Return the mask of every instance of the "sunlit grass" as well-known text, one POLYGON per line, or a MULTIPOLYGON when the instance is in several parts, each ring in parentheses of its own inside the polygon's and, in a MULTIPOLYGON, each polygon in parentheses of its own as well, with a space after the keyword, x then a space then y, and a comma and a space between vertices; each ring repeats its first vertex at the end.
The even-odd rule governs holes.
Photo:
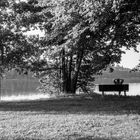
POLYGON ((129 97, 125 98, 121 97, 122 98, 112 96, 108 96, 104 99, 97 95, 92 97, 81 96, 83 97, 65 98, 55 99, 39 101, 9 102, 4 102, 0 103, 0 140, 140 140, 140 111, 139 107, 140 103, 140 97, 129 97))
POLYGON ((1 140, 3 140, 3 138, 11 140, 12 139, 18 139, 16 140, 25 139, 30 139, 47 140, 51 139, 60 140, 76 139, 89 138, 94 140, 96 138, 106 140, 119 140, 123 139, 132 140, 139 140, 140 138, 140 116, 138 115, 116 115, 118 116, 110 115, 88 114, 48 114, 42 113, 44 114, 40 114, 37 112, 0 112, 1 117, 0 120, 0 136, 1 140))

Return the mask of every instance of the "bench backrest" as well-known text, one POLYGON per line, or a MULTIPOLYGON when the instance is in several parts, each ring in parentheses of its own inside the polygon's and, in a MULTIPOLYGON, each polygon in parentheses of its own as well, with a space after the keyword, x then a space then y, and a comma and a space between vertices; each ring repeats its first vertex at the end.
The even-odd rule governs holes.
POLYGON ((99 85, 99 91, 128 91, 129 89, 129 85, 128 84, 124 84, 122 85, 99 85))

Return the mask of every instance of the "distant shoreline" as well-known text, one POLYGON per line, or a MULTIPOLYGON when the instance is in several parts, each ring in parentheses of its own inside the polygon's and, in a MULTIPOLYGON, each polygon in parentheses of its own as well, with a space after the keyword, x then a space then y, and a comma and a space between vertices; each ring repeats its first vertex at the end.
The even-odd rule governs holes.
POLYGON ((113 80, 118 78, 123 79, 124 79, 124 83, 140 83, 140 72, 131 72, 128 70, 123 71, 121 70, 115 70, 115 71, 111 73, 109 72, 105 72, 101 75, 96 76, 95 83, 95 84, 99 84, 104 83, 109 84, 113 83, 113 80))
MULTIPOLYGON (((95 80, 95 84, 113 84, 113 81, 115 78, 110 79, 112 78, 100 78, 95 80)), ((124 79, 124 83, 140 83, 140 78, 122 78, 120 79, 124 79)))

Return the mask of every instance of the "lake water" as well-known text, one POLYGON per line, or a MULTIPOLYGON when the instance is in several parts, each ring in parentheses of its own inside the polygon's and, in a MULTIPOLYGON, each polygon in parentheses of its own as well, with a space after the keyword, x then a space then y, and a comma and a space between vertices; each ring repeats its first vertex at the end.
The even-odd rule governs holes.
MULTIPOLYGON (((10 95, 8 91, 6 95, 6 92, 0 95, 3 95, 0 98, 0 100, 7 101, 23 100, 33 100, 42 99, 49 98, 51 97, 47 94, 40 93, 34 90, 34 93, 32 89, 32 92, 28 89, 26 93, 25 90, 27 87, 25 88, 24 86, 24 92, 20 92, 21 91, 17 90, 18 92, 12 91, 14 92, 10 92, 10 95)), ((140 95, 140 83, 129 83, 129 91, 125 93, 129 96, 131 96, 140 95)), ((105 94, 109 94, 118 95, 118 92, 105 92, 105 94)), ((102 93, 98 91, 100 90, 99 89, 97 84, 95 87, 95 92, 99 93, 100 94, 102 93)), ((124 94, 122 91, 122 95, 124 94)), ((20 88, 19 88, 20 90, 22 89, 20 88)), ((21 83, 20 85, 22 85, 21 83)))
MULTIPOLYGON (((140 83, 129 83, 129 91, 125 93, 128 95, 131 96, 140 95, 140 83)), ((95 91, 96 92, 101 94, 101 92, 99 92, 98 84, 97 86, 96 84, 95 91)), ((107 92, 104 94, 117 94, 118 96, 118 92, 107 92)), ((123 92, 122 93, 123 95, 123 92)))
POLYGON ((8 95, 2 96, 0 100, 5 101, 23 101, 27 100, 25 101, 32 100, 47 99, 51 97, 47 94, 39 93, 38 94, 36 93, 37 94, 33 93, 31 95, 31 93, 27 95, 27 93, 23 94, 23 92, 20 96, 20 94, 18 95, 14 95, 6 96, 8 95))

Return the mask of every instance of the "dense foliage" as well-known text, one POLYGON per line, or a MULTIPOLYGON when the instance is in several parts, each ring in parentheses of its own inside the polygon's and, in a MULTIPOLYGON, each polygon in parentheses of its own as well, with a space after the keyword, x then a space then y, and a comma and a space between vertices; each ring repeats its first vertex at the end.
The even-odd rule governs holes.
POLYGON ((34 64, 39 58, 41 51, 37 43, 39 40, 38 36, 34 35, 35 36, 28 36, 27 33, 28 31, 32 30, 33 27, 29 27, 27 23, 30 22, 23 18, 28 16, 28 14, 25 7, 25 10, 24 8, 24 4, 26 8, 26 3, 24 2, 22 2, 22 6, 18 5, 20 4, 15 2, 17 1, 6 0, 2 0, 1 2, 0 0, 0 62, 1 72, 2 72, 13 69, 14 68, 20 72, 26 72, 28 68, 29 69, 30 69, 27 64, 31 63, 35 65, 36 65, 36 63, 34 64), (21 10, 19 10, 19 8, 23 8, 24 13, 21 14, 21 10))

